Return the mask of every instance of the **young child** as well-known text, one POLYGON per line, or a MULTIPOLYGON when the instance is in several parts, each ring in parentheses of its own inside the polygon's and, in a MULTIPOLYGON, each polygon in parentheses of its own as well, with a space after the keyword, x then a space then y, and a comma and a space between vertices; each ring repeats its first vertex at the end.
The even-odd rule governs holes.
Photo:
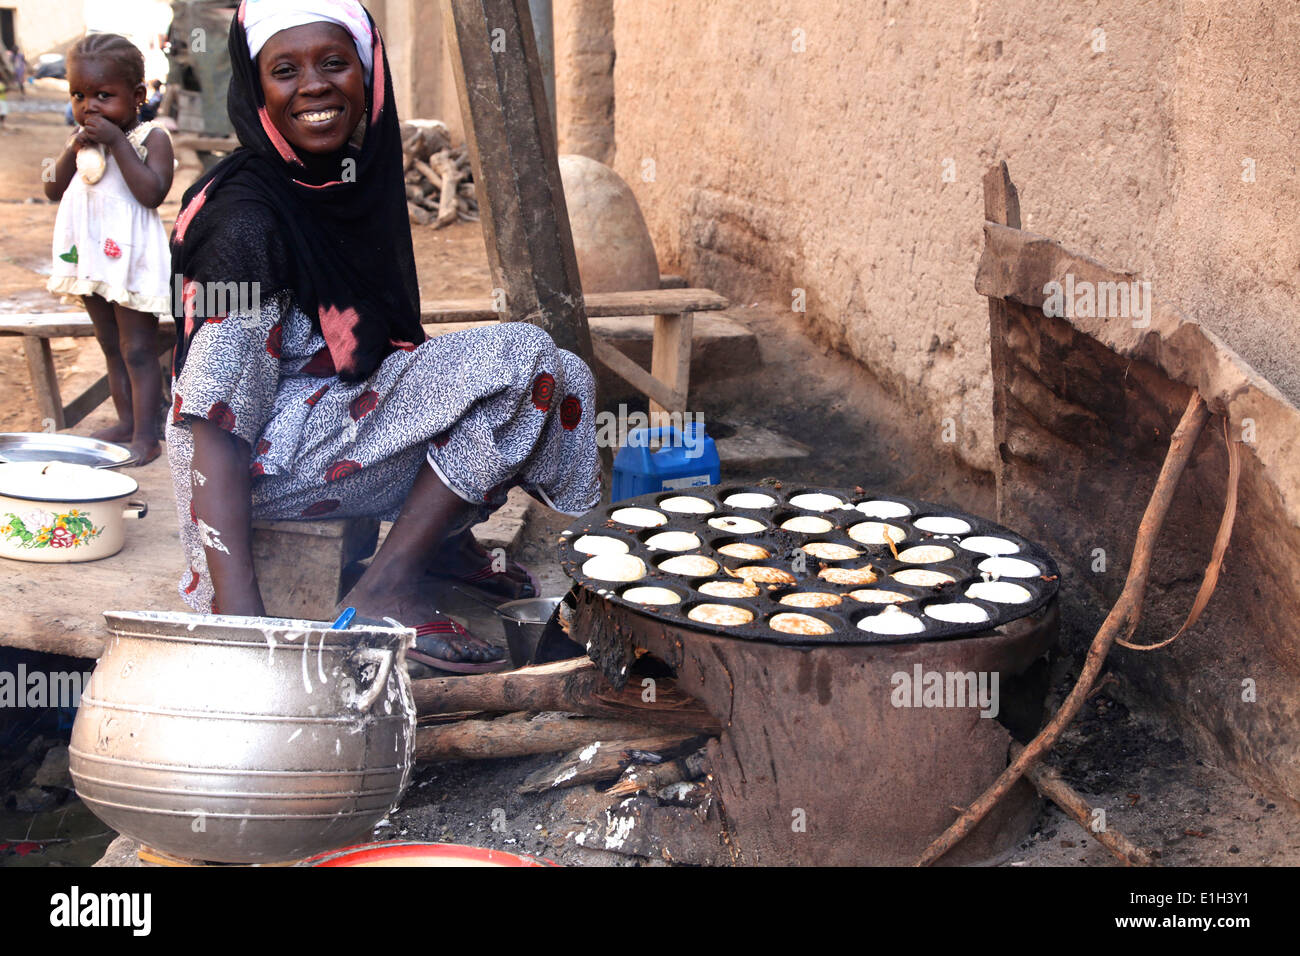
POLYGON ((171 316, 170 254, 166 232, 157 209, 172 185, 174 161, 170 139, 163 127, 138 121, 146 95, 143 54, 129 40, 116 34, 95 33, 83 37, 66 56, 71 107, 79 128, 46 178, 46 198, 61 200, 55 224, 50 292, 82 297, 107 363, 109 386, 119 422, 92 437, 129 444, 132 455, 128 465, 142 465, 159 456, 158 432, 162 398, 157 342, 158 316, 171 316))

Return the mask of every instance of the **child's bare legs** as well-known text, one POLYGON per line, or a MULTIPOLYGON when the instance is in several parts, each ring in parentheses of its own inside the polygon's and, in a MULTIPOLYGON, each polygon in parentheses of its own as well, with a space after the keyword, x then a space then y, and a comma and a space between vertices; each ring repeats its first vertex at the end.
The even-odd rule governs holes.
POLYGON ((119 350, 128 375, 130 386, 133 429, 129 446, 132 453, 131 465, 143 465, 157 458, 160 453, 158 430, 162 399, 161 384, 161 371, 157 355, 158 320, 156 315, 140 312, 117 304, 115 308, 119 337, 119 350))
POLYGON ((82 298, 93 325, 97 340, 105 356, 110 393, 118 418, 117 423, 92 434, 93 438, 114 442, 126 442, 132 439, 134 432, 132 385, 120 346, 121 337, 114 305, 98 295, 87 295, 82 298))

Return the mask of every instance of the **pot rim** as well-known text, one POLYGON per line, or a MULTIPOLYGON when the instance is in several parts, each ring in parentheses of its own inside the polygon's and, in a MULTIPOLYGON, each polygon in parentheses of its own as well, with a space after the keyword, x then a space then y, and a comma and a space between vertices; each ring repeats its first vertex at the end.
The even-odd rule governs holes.
POLYGON ((386 638, 395 642, 395 649, 408 647, 414 638, 414 629, 407 627, 357 625, 344 629, 333 629, 332 622, 268 617, 253 617, 173 611, 133 610, 107 610, 103 612, 111 636, 195 643, 218 643, 229 646, 254 646, 267 649, 270 636, 277 638, 272 649, 299 649, 298 635, 310 635, 309 641, 315 648, 317 639, 324 648, 342 650, 356 648, 356 639, 363 634, 373 638, 386 638), (325 636, 334 636, 337 640, 324 644, 325 636), (230 632, 236 629, 245 632, 246 638, 230 632), (181 625, 179 631, 165 629, 181 625), (151 625, 158 628, 157 632, 149 631, 151 625))

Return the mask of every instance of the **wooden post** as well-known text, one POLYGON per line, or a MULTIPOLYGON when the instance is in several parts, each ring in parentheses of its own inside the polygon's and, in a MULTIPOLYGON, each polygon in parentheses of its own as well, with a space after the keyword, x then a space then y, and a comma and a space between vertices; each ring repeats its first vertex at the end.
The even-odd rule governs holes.
MULTIPOLYGON (((1002 466, 1008 451, 1006 444, 1007 424, 1006 405, 1008 312, 1006 303, 1000 299, 990 297, 988 301, 990 324, 990 359, 993 390, 992 398, 996 460, 995 468, 996 488, 996 515, 998 522, 1004 519, 1004 470, 1002 466)), ((987 171, 983 179, 984 203, 984 214, 987 221, 1017 229, 1021 229, 1021 214, 1017 190, 1011 181, 1006 161, 1000 161, 987 171)))
POLYGON ((52 419, 56 431, 65 428, 65 416, 49 339, 44 337, 23 336, 23 346, 32 385, 43 422, 52 419))
POLYGON ((650 412, 685 411, 689 384, 693 329, 693 314, 689 312, 675 315, 655 315, 651 374, 675 394, 677 401, 674 407, 666 407, 652 399, 649 406, 650 412))
POLYGON ((494 285, 505 292, 506 320, 530 322, 546 330, 560 347, 573 351, 591 365, 593 353, 536 42, 527 0, 442 0, 443 15, 475 179, 482 222, 494 285))

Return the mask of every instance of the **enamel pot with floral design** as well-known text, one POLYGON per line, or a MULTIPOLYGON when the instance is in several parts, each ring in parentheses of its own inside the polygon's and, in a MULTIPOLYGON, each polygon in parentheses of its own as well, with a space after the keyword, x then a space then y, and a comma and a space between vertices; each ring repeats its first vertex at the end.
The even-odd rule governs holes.
POLYGON ((122 549, 125 538, 125 520, 145 517, 147 504, 129 499, 140 489, 137 480, 117 472, 60 462, 15 462, 0 464, 0 557, 39 562, 83 562, 109 557, 122 549))

